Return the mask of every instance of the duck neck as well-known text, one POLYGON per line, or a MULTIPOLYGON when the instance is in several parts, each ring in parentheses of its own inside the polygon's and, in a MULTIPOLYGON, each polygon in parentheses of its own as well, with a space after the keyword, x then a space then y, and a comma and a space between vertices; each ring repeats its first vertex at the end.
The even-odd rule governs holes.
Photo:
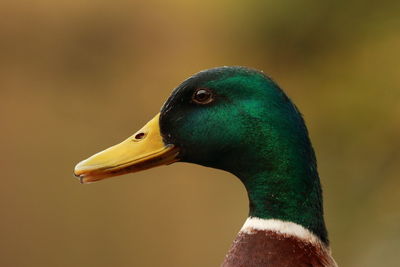
POLYGON ((247 190, 249 199, 249 216, 264 219, 274 219, 286 222, 291 222, 300 225, 318 237, 324 244, 328 245, 328 238, 323 216, 322 192, 319 177, 316 168, 314 157, 310 160, 300 157, 296 160, 292 159, 285 159, 286 164, 275 164, 281 167, 275 168, 270 166, 265 169, 253 166, 250 171, 242 172, 238 175, 241 180, 244 184, 247 190))

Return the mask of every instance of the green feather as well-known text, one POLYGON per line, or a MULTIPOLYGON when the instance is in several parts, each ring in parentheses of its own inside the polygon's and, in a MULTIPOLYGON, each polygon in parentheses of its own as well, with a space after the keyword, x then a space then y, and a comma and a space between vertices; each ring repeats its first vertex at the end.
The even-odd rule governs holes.
POLYGON ((185 81, 176 88, 161 110, 160 123, 161 130, 165 143, 177 145, 181 149, 180 160, 224 170, 232 173, 240 179, 247 189, 250 205, 250 216, 262 218, 271 218, 298 223, 316 234, 323 242, 328 243, 327 233, 323 218, 322 193, 314 153, 303 118, 295 106, 275 82, 259 71, 242 67, 221 67, 200 72, 185 81), (214 101, 206 105, 197 104, 192 101, 193 92, 199 88, 208 88, 214 93, 214 101))

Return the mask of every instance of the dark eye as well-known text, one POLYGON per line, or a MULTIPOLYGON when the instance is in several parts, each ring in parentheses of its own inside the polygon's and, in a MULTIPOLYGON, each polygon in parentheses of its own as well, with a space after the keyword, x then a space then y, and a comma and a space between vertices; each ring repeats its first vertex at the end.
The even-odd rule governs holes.
POLYGON ((211 90, 206 88, 200 88, 195 91, 192 98, 194 102, 198 103, 199 104, 207 104, 213 101, 213 94, 211 90))

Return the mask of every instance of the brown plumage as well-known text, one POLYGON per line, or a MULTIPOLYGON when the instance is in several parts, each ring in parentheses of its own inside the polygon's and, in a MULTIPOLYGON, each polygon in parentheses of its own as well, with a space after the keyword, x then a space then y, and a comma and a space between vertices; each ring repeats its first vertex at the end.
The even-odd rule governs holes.
POLYGON ((311 243, 293 236, 286 236, 272 231, 254 230, 250 233, 239 233, 235 240, 222 265, 224 267, 312 267, 332 267, 337 266, 330 254, 329 250, 323 243, 311 243))

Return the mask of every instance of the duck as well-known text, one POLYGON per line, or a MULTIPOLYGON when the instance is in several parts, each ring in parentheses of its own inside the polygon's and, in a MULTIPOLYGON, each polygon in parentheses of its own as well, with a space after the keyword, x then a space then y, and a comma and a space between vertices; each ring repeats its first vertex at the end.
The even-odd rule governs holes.
POLYGON ((158 166, 167 165, 177 162, 193 163, 230 172, 240 180, 246 189, 249 201, 249 214, 222 263, 222 267, 301 266, 326 267, 337 266, 330 249, 328 235, 324 219, 322 191, 316 162, 316 158, 302 114, 280 87, 262 71, 248 67, 236 66, 224 66, 201 71, 188 78, 173 90, 158 114, 141 129, 125 140, 80 162, 75 166, 74 173, 81 183, 85 184, 124 174, 141 171, 158 166))

